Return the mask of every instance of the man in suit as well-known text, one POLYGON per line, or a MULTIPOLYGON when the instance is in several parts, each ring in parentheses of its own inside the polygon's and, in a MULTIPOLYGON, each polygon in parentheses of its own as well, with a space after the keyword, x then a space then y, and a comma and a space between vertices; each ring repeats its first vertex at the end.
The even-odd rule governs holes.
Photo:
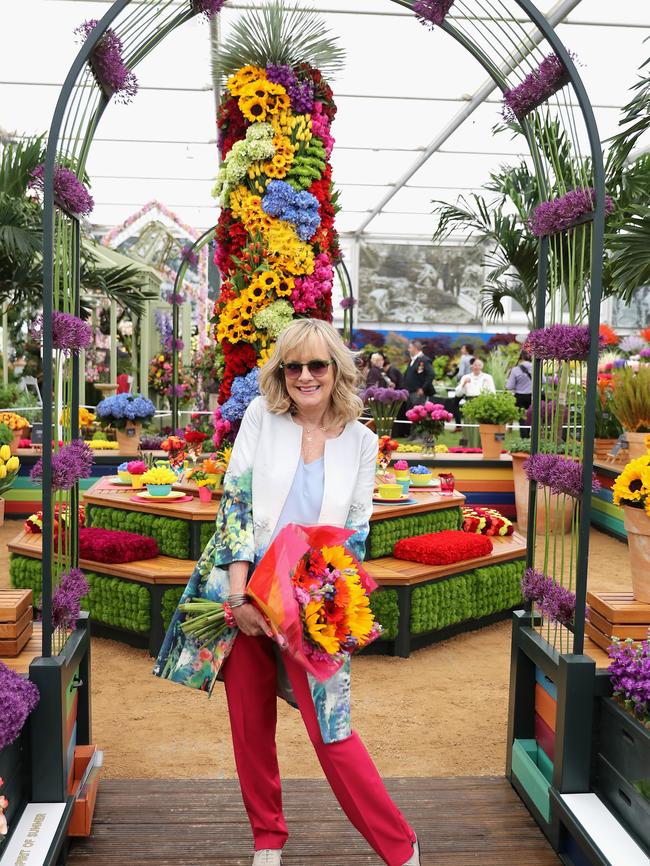
POLYGON ((404 386, 409 392, 411 406, 424 403, 432 391, 433 369, 430 361, 423 353, 423 343, 416 339, 409 342, 408 349, 411 360, 409 366, 404 373, 404 386))

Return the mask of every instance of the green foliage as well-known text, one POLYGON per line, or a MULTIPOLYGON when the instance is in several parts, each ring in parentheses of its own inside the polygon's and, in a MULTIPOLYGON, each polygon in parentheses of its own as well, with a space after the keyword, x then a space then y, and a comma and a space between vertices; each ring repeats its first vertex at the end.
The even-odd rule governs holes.
POLYGON ((190 529, 189 522, 181 519, 155 516, 150 514, 93 506, 90 515, 90 526, 133 532, 153 538, 158 544, 161 554, 182 559, 190 559, 190 529))
POLYGON ((483 393, 469 400, 461 408, 461 413, 466 421, 482 424, 506 424, 522 418, 522 411, 517 405, 514 395, 507 393, 483 393))
MULTIPOLYGON (((89 594, 81 601, 81 608, 89 612, 93 620, 139 633, 147 633, 150 629, 150 595, 147 588, 131 582, 86 571, 85 575, 90 587, 89 594)), ((34 596, 34 604, 39 607, 41 594, 41 560, 11 554, 10 561, 10 575, 12 588, 32 589, 34 596)))
POLYGON ((368 558, 373 559, 384 556, 392 556, 394 546, 399 540, 415 535, 441 531, 445 529, 459 529, 462 523, 462 517, 461 508, 453 507, 444 510, 370 522, 370 531, 367 543, 368 558))
POLYGON ((650 779, 644 779, 637 781, 633 782, 634 788, 640 793, 642 797, 648 801, 650 801, 650 779))
POLYGON ((398 636, 399 612, 397 597, 397 592, 393 589, 379 588, 370 595, 370 605, 373 613, 377 621, 383 626, 384 630, 379 640, 393 640, 398 636))
POLYGON ((250 9, 235 21, 227 38, 216 49, 212 57, 213 71, 217 77, 226 77, 248 64, 264 68, 270 64, 297 67, 305 63, 320 71, 327 78, 343 68, 345 51, 336 44, 337 40, 329 34, 322 19, 311 10, 295 6, 288 6, 280 0, 272 0, 269 4, 259 9, 250 9))
POLYGON ((6 424, 2 423, 0 426, 0 445, 9 445, 13 440, 13 432, 6 424))
POLYGON ((450 360, 448 355, 441 355, 435 357, 432 362, 432 366, 434 374, 434 380, 440 380, 446 377, 450 360))
POLYGON ((514 366, 521 350, 520 345, 516 344, 516 355, 513 361, 512 352, 507 347, 499 346, 492 350, 487 356, 485 363, 485 371, 492 376, 496 388, 499 392, 505 390, 507 380, 510 369, 514 366))
POLYGON ((168 628, 184 590, 184 587, 174 587, 164 592, 162 598, 161 610, 163 623, 165 630, 168 628))
POLYGON ((612 411, 625 430, 632 432, 641 432, 650 433, 650 364, 641 364, 637 373, 627 366, 614 374, 612 382, 613 388, 611 403, 612 411))
POLYGON ((613 397, 611 389, 607 388, 597 396, 595 407, 595 438, 604 438, 615 439, 619 437, 623 431, 621 424, 614 413, 613 406, 613 397))
POLYGON ((476 619, 509 609, 522 602, 520 583, 524 567, 523 562, 512 562, 480 568, 465 574, 414 588, 411 598, 411 616, 410 633, 414 635, 441 629, 469 619, 476 619))

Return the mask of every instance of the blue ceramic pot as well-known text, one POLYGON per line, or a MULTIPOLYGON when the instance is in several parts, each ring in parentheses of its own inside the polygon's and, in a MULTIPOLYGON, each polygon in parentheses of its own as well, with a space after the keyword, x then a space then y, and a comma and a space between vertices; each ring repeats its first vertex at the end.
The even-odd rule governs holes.
POLYGON ((172 489, 172 484, 147 484, 147 490, 150 495, 156 497, 162 497, 166 496, 170 494, 172 489))

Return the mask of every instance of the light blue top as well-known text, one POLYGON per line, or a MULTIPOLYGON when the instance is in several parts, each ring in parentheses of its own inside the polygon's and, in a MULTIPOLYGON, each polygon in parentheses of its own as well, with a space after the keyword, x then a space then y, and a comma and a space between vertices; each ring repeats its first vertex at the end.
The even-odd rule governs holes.
POLYGON ((324 458, 320 458, 307 464, 301 458, 298 464, 292 485, 272 536, 271 541, 275 539, 281 529, 290 523, 296 523, 304 525, 317 525, 321 509, 324 489, 324 458))

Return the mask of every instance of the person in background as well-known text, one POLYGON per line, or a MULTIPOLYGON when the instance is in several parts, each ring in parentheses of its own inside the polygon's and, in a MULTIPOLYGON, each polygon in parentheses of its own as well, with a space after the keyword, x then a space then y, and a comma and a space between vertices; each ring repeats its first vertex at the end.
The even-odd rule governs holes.
POLYGON ((404 374, 404 388, 408 390, 410 397, 409 401, 411 406, 424 403, 432 391, 433 373, 431 362, 423 353, 423 343, 416 339, 409 342, 408 349, 410 357, 410 363, 404 374))
MULTIPOLYGON (((526 411, 531 406, 532 396, 532 364, 530 356, 525 350, 521 350, 517 365, 511 369, 506 385, 506 389, 514 394, 517 405, 526 411)), ((526 438, 528 434, 528 428, 521 428, 521 435, 526 438)))
POLYGON ((472 344, 463 344, 460 348, 460 357, 457 374, 458 381, 470 373, 471 362, 474 355, 474 349, 472 344))
POLYGON ((397 366, 393 365, 382 355, 384 363, 383 369, 385 376, 387 376, 395 389, 404 389, 404 376, 397 366))
POLYGON ((475 357, 471 358, 470 373, 462 377, 456 389, 456 397, 475 397, 484 392, 496 393, 494 381, 490 374, 483 372, 483 361, 475 357))
POLYGON ((390 387, 392 383, 384 373, 384 366, 385 360, 383 354, 376 352, 370 356, 370 365, 366 379, 366 388, 373 387, 381 387, 383 388, 390 387))

